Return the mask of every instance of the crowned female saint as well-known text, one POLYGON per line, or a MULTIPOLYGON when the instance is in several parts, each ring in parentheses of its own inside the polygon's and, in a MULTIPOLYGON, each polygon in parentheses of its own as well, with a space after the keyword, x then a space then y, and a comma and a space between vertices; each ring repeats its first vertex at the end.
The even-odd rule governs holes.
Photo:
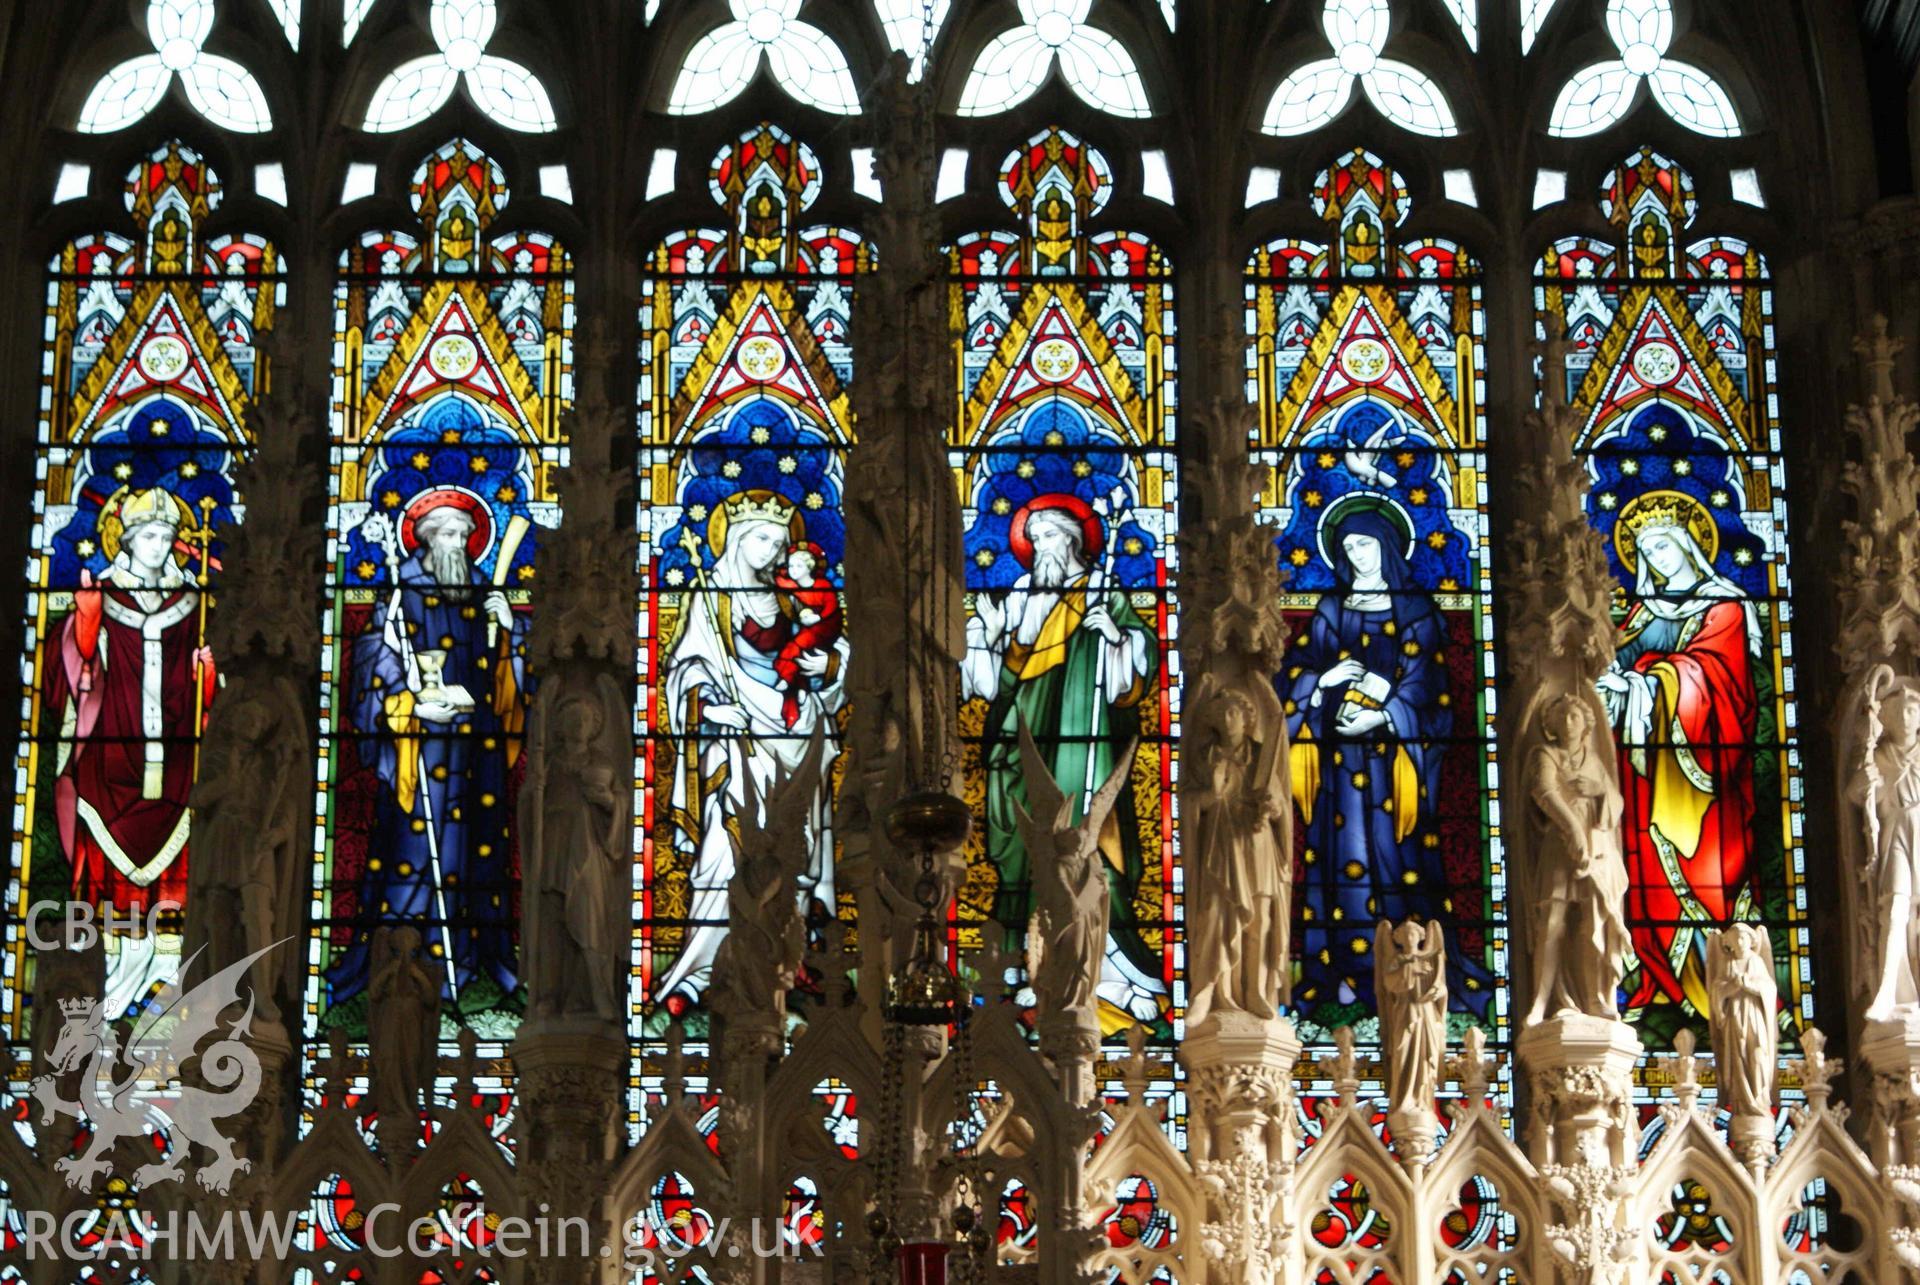
MULTIPOLYGON (((791 685, 775 667, 783 649, 800 626, 796 604, 774 584, 790 550, 807 542, 805 524, 792 502, 769 490, 737 491, 712 512, 705 536, 713 561, 685 598, 675 639, 668 645, 664 685, 670 731, 686 748, 672 787, 674 814, 693 820, 687 940, 656 986, 655 999, 680 1012, 698 1001, 710 985, 713 960, 727 929, 727 887, 735 868, 734 838, 728 822, 750 806, 761 810, 777 783, 807 767, 807 755, 821 755, 818 780, 829 780, 835 716, 845 701, 844 678, 850 647, 845 639, 794 658, 800 675, 791 685)), ((835 912, 829 791, 823 785, 807 826, 810 857, 797 888, 803 912, 817 901, 827 916, 835 912)))
POLYGON ((1634 578, 1634 601, 1619 630, 1615 664, 1597 680, 1620 749, 1629 919, 1642 972, 1628 1007, 1686 999, 1702 1014, 1710 1013, 1705 937, 1686 923, 1717 926, 1751 914, 1752 826, 1755 811, 1753 746, 1759 721, 1754 667, 1761 653, 1760 617, 1744 591, 1713 568, 1719 533, 1713 517, 1699 501, 1679 491, 1659 490, 1640 495, 1622 508, 1613 536, 1618 562, 1634 578))

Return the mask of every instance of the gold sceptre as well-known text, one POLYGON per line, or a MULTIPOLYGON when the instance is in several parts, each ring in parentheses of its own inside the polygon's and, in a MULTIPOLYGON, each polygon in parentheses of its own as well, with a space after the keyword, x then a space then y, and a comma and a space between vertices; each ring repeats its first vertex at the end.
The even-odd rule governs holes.
POLYGON ((198 652, 206 647, 209 594, 210 547, 213 539, 212 516, 219 502, 211 495, 203 495, 198 502, 200 522, 198 527, 184 534, 185 541, 198 551, 198 565, 195 578, 198 591, 196 653, 193 671, 194 693, 194 724, 193 779, 197 782, 201 742, 204 729, 207 698, 205 676, 198 652))

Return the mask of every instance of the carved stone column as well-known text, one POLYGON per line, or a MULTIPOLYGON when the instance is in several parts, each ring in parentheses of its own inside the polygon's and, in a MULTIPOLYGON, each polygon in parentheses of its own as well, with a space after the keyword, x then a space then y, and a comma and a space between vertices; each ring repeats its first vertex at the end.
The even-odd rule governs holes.
MULTIPOLYGON (((219 533, 224 544, 217 607, 210 615, 208 641, 221 675, 199 749, 184 954, 204 949, 187 982, 197 984, 253 956, 255 962, 234 980, 240 997, 251 997, 253 1017, 242 1037, 259 1064, 259 1088, 253 1099, 218 1125, 245 1166, 224 1193, 190 1181, 191 1199, 204 1219, 269 1213, 268 1194, 288 1135, 289 1093, 295 1053, 287 1019, 298 1011, 304 949, 301 939, 311 848, 313 744, 307 706, 308 678, 319 654, 317 603, 321 551, 316 520, 326 492, 318 465, 304 456, 321 437, 309 381, 301 379, 302 331, 292 328, 267 351, 262 395, 245 416, 258 450, 241 468, 236 507, 244 521, 219 533)), ((273 1264, 242 1260, 204 1264, 207 1280, 236 1282, 272 1276, 273 1264)))
POLYGON ((1906 443, 1920 421, 1920 405, 1896 389, 1893 371, 1903 344, 1889 336, 1885 317, 1876 317, 1870 331, 1854 342, 1866 373, 1867 397, 1849 408, 1846 422, 1860 456, 1846 466, 1843 484, 1854 500, 1854 519, 1845 524, 1848 571, 1839 588, 1839 650, 1847 687, 1834 723, 1837 753, 1834 793, 1840 810, 1844 902, 1849 909, 1853 1008, 1862 1015, 1856 1048, 1869 1081, 1865 1126, 1869 1152, 1879 1165, 1920 1166, 1920 963, 1911 949, 1912 898, 1901 891, 1901 875, 1912 875, 1916 856, 1905 836, 1914 809, 1901 804, 1898 777, 1917 751, 1903 742, 1896 710, 1920 692, 1920 470, 1906 443))
MULTIPOLYGON (((623 1042, 595 1034, 550 1033, 517 1039, 513 1050, 518 1102, 518 1170, 527 1218, 584 1217, 590 1226, 586 1240, 589 1256, 597 1245, 616 1243, 604 1196, 620 1138, 622 1095, 626 1083, 627 1051, 623 1042)), ((594 1257, 529 1259, 525 1280, 536 1285, 589 1285, 599 1279, 600 1262, 594 1257)))
MULTIPOLYGON (((867 116, 876 123, 875 170, 885 196, 874 225, 878 266, 859 280, 854 323, 861 373, 849 389, 860 435, 847 471, 845 553, 847 634, 856 641, 848 666, 848 764, 839 794, 836 834, 842 845, 841 882, 857 897, 863 956, 874 979, 891 977, 911 949, 921 853, 897 851, 884 830, 889 808, 913 790, 958 790, 959 666, 965 650, 960 500, 945 456, 946 418, 954 393, 939 222, 934 207, 934 120, 930 84, 908 85, 906 56, 896 54, 870 95, 867 116)), ((957 851, 936 861, 940 897, 951 896, 964 867, 957 851)), ((868 1005, 869 1034, 878 1043, 882 1004, 868 1005)))
POLYGON ((1564 400, 1564 345, 1551 344, 1545 353, 1547 405, 1529 415, 1526 438, 1537 445, 1517 480, 1522 502, 1507 547, 1508 652, 1514 680, 1500 731, 1516 781, 1508 835, 1512 847, 1523 981, 1516 1052, 1530 1104, 1527 1151, 1549 1180, 1561 1222, 1549 1229, 1567 1282, 1614 1280, 1631 1240, 1623 1198, 1638 1146, 1631 1075, 1642 1050, 1639 1038, 1617 1015, 1617 991, 1627 951, 1617 753, 1607 710, 1595 686, 1615 656, 1610 600, 1613 586, 1603 542, 1587 518, 1588 473, 1573 455, 1581 418, 1564 400))
MULTIPOLYGON (((606 391, 614 367, 612 342, 589 324, 578 343, 577 398, 570 421, 571 462, 558 483, 564 506, 560 528, 542 549, 528 654, 538 685, 528 717, 528 770, 520 801, 523 868, 521 972, 529 994, 529 1012, 511 1048, 518 1088, 521 1188, 527 1217, 585 1217, 603 1236, 609 1225, 602 1204, 627 1077, 627 961, 631 843, 630 784, 627 779, 634 661, 631 620, 637 587, 631 551, 627 477, 615 467, 615 444, 623 423, 606 391)), ((600 1266, 591 1260, 546 1260, 529 1270, 530 1281, 589 1282, 600 1266)))
POLYGON ((1302 1046, 1283 1008, 1288 998, 1293 846, 1286 717, 1272 684, 1284 661, 1287 632, 1272 528, 1257 522, 1254 505, 1262 472, 1247 460, 1254 412, 1226 374, 1242 365, 1244 340, 1235 307, 1222 303, 1209 317, 1197 354, 1218 392, 1202 407, 1188 433, 1204 453, 1186 462, 1188 504, 1180 539, 1187 611, 1182 643, 1187 692, 1181 789, 1186 875, 1190 1028, 1179 1054, 1191 1077, 1190 1150, 1209 1193, 1208 1228, 1231 1280, 1262 1279, 1275 1251, 1272 1227, 1294 1153, 1292 1074, 1302 1046))

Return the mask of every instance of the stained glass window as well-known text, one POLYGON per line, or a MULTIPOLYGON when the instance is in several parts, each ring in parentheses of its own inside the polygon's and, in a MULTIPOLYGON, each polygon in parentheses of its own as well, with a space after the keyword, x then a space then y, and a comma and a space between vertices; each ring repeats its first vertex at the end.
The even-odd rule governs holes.
POLYGON ((953 0, 874 0, 875 11, 880 20, 890 48, 907 54, 911 60, 908 82, 917 82, 924 73, 927 54, 950 13, 953 0))
POLYGON ((713 962, 727 927, 727 886, 734 872, 733 830, 748 811, 760 822, 771 784, 818 768, 818 795, 805 826, 806 861, 797 873, 798 910, 813 930, 842 911, 834 870, 830 774, 842 736, 848 647, 840 598, 845 540, 841 506, 852 427, 845 389, 853 371, 849 327, 855 273, 870 267, 870 250, 855 231, 803 221, 821 191, 824 171, 811 147, 767 123, 721 148, 708 169, 716 225, 677 232, 653 250, 641 295, 639 509, 643 588, 638 608, 641 743, 635 771, 641 868, 636 887, 632 1006, 645 1046, 656 1048, 670 1021, 681 1017, 691 1040, 704 1040, 713 962))
MULTIPOLYGON (((498 19, 496 0, 432 0, 428 23, 438 51, 401 64, 376 87, 362 125, 368 131, 395 132, 425 122, 446 103, 463 79, 476 105, 493 121, 521 132, 548 132, 558 126, 548 93, 535 74, 521 64, 486 53, 498 19)), ((359 16, 349 13, 348 23, 356 23, 359 16)), ((344 38, 352 40, 351 27, 344 38)))
POLYGON ((258 133, 272 129, 272 118, 261 85, 250 71, 232 59, 203 50, 215 18, 214 0, 150 0, 145 19, 154 52, 133 57, 108 70, 93 87, 81 109, 77 127, 84 133, 113 132, 137 122, 157 107, 177 74, 195 111, 217 126, 239 132, 258 133))
POLYGON ((1737 919, 1769 927, 1784 1008, 1802 1022, 1812 1019, 1784 489, 1769 267, 1752 245, 1694 229, 1696 202, 1692 176, 1660 153, 1641 149, 1608 174, 1600 198, 1613 238, 1563 237, 1539 261, 1536 304, 1542 336, 1568 341, 1567 394, 1586 422, 1576 446, 1592 478, 1589 515, 1605 540, 1616 580, 1617 660, 1599 683, 1621 747, 1630 925, 1637 962, 1627 975, 1624 1009, 1650 1048, 1664 1049, 1683 1025, 1706 1041, 1705 930, 1737 919))
POLYGON ((1017 219, 1013 228, 964 236, 948 250, 960 386, 949 456, 962 495, 968 614, 961 711, 967 798, 977 815, 954 926, 961 946, 1019 949, 1032 905, 1032 875, 1016 817, 1031 806, 1021 768, 1019 730, 1024 724, 1079 819, 1115 773, 1125 777, 1101 836, 1110 876, 1110 936, 1098 988, 1103 1026, 1109 1034, 1139 1022, 1170 1038, 1179 960, 1170 799, 1179 701, 1175 658, 1176 358, 1171 264, 1158 247, 1139 233, 1094 230, 1115 186, 1106 157, 1073 134, 1048 128, 1009 152, 998 171, 998 193, 1017 219))
POLYGON ((1390 0, 1326 0, 1320 19, 1334 56, 1309 62, 1287 75, 1273 94, 1262 122, 1264 132, 1285 137, 1311 132, 1333 121, 1348 107, 1356 80, 1375 108, 1396 125, 1419 134, 1444 137, 1458 133, 1452 109, 1439 87, 1423 72, 1404 62, 1383 57, 1392 17, 1390 0))
POLYGON ((1021 24, 994 37, 980 52, 964 86, 958 110, 962 116, 990 115, 1010 109, 1035 94, 1056 62, 1069 88, 1090 106, 1119 116, 1138 118, 1152 114, 1148 98, 1133 56, 1117 37, 1087 22, 1093 0, 1017 0, 1021 24))
POLYGON ((1339 1024, 1376 1036, 1372 949, 1376 921, 1414 917, 1445 925, 1454 1023, 1477 1022, 1498 1040, 1506 1036, 1506 890, 1500 855, 1497 773, 1489 728, 1495 711, 1486 493, 1484 322, 1478 262, 1452 241, 1402 235, 1412 199, 1401 177, 1374 153, 1354 149, 1314 179, 1311 204, 1328 228, 1328 241, 1278 240, 1256 251, 1248 269, 1249 395, 1259 408, 1256 456, 1268 469, 1262 513, 1282 530, 1278 550, 1294 637, 1277 688, 1289 716, 1297 857, 1294 929, 1298 962, 1293 994, 1303 1036, 1319 1043, 1339 1024))
POLYGON ((255 338, 271 326, 284 294, 275 250, 259 236, 203 231, 222 200, 222 183, 197 152, 171 141, 134 166, 124 187, 132 234, 104 232, 70 241, 50 265, 32 548, 16 791, 13 875, 6 892, 4 1028, 16 1041, 25 1031, 22 1001, 31 982, 22 915, 32 901, 85 902, 102 914, 143 915, 169 901, 157 936, 115 933, 106 936, 106 1009, 117 1017, 177 968, 191 854, 189 797, 208 711, 217 697, 217 660, 205 648, 222 546, 214 528, 241 518, 234 469, 253 448, 245 417, 264 374, 255 338))
POLYGON ((491 1044, 509 1036, 523 1007, 516 942, 518 863, 515 800, 524 770, 522 737, 531 683, 523 659, 539 542, 558 522, 553 476, 566 459, 561 417, 571 398, 572 291, 568 255, 551 237, 531 231, 488 237, 510 194, 500 166, 459 138, 434 151, 413 174, 411 196, 417 227, 364 233, 344 252, 334 298, 335 344, 328 542, 331 580, 325 605, 317 849, 307 1007, 309 1036, 341 1029, 360 1040, 374 979, 409 971, 440 996, 442 1033, 466 1026, 491 1044))
MULTIPOLYGON (((735 99, 755 77, 764 57, 779 85, 800 102, 836 114, 856 114, 861 108, 846 56, 825 30, 796 18, 800 5, 792 0, 728 0, 733 19, 700 37, 687 53, 674 86, 667 110, 677 115, 710 111, 735 99)), ((918 24, 913 28, 917 45, 918 24)))
POLYGON ((1701 68, 1666 56, 1676 31, 1672 0, 1608 0, 1605 26, 1620 56, 1577 70, 1559 93, 1549 118, 1548 132, 1565 137, 1579 137, 1600 133, 1624 118, 1634 105, 1643 80, 1664 112, 1682 126, 1699 134, 1728 138, 1741 133, 1738 115, 1729 96, 1711 74, 1701 68))

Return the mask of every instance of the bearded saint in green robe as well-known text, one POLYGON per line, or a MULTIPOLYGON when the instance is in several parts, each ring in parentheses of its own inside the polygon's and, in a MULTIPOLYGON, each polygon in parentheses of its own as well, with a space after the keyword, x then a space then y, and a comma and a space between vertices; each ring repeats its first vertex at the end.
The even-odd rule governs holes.
MULTIPOLYGON (((1137 706, 1149 691, 1158 668, 1157 640, 1108 573, 1088 566, 1104 541, 1100 523, 1085 504, 1069 494, 1036 498, 1014 522, 1011 545, 1027 570, 1002 603, 982 594, 968 623, 963 678, 964 693, 989 702, 985 725, 987 849, 999 877, 992 913, 1011 945, 1022 941, 1032 909, 1032 871, 1016 825, 1016 807, 1028 807, 1018 745, 1020 722, 1025 722, 1062 791, 1076 800, 1076 820, 1140 730, 1137 706)), ((1159 1017, 1166 988, 1157 959, 1142 937, 1132 902, 1145 868, 1132 791, 1123 790, 1100 836, 1110 898, 1109 938, 1097 992, 1112 1008, 1104 1022, 1110 1029, 1159 1017)))

